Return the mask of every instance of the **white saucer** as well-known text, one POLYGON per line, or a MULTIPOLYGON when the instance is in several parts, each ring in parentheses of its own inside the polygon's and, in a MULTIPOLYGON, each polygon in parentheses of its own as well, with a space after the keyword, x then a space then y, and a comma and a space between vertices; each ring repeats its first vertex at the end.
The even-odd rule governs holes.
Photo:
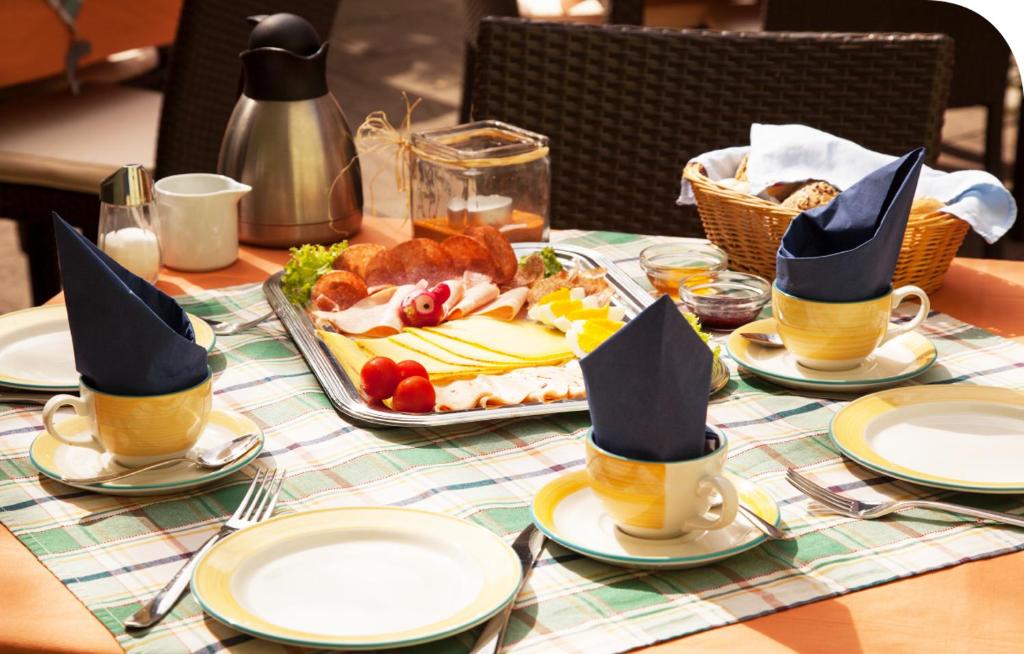
MULTIPOLYGON (((235 412, 217 409, 211 412, 208 424, 193 451, 215 446, 247 433, 259 434, 259 443, 238 461, 217 470, 205 470, 186 461, 164 469, 143 472, 121 481, 92 485, 80 485, 67 482, 63 478, 75 479, 128 470, 114 461, 110 454, 103 452, 93 443, 78 445, 68 445, 57 440, 44 430, 37 435, 30 448, 30 461, 40 473, 66 485, 102 494, 132 496, 159 495, 197 487, 234 473, 255 459, 263 448, 264 438, 261 430, 250 418, 235 412)), ((86 418, 75 416, 58 421, 62 431, 73 438, 87 433, 88 426, 86 418)))
MULTIPOLYGON (((739 554, 763 543, 768 538, 739 515, 729 527, 701 533, 695 538, 691 535, 667 539, 646 539, 634 537, 621 532, 604 511, 599 499, 590 489, 586 471, 576 471, 559 477, 545 485, 535 497, 532 508, 533 518, 539 529, 552 540, 582 555, 619 566, 648 569, 677 569, 701 566, 739 554)), ((727 475, 737 487, 742 501, 764 519, 777 526, 780 521, 780 513, 777 505, 769 495, 750 482, 731 475, 727 475)))
POLYGON ((918 332, 910 332, 899 336, 879 347, 856 368, 843 371, 821 371, 804 367, 784 348, 761 347, 740 336, 745 332, 777 333, 775 319, 769 318, 750 323, 734 331, 727 340, 727 353, 743 368, 756 375, 781 386, 802 390, 842 392, 858 392, 881 389, 915 377, 927 371, 937 360, 937 352, 933 343, 918 332))
MULTIPOLYGON (((70 392, 79 390, 79 375, 76 369, 68 319, 65 305, 48 305, 0 315, 0 386, 43 391, 70 392)), ((195 316, 188 314, 194 330, 197 344, 211 352, 215 341, 215 336, 209 324, 195 316)))

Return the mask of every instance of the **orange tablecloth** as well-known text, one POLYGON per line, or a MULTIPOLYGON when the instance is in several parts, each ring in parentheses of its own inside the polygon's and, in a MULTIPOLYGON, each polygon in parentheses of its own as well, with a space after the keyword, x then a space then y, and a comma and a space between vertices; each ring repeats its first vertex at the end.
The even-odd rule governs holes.
MULTIPOLYGON (((21 83, 64 73, 69 34, 66 26, 45 0, 3 0, 0 4, 0 87, 21 83)), ((173 43, 182 0, 147 0, 142 4, 129 3, 124 0, 85 0, 75 24, 80 38, 91 43, 91 52, 79 61, 79 67, 102 60, 113 53, 135 48, 173 43)))
MULTIPOLYGON (((1019 652, 1024 642, 1024 606, 1017 595, 1024 586, 1024 551, 942 570, 686 637, 650 648, 650 653, 685 652, 725 652, 858 654, 864 652, 1019 652)), ((5 529, 0 531, 0 652, 62 652, 112 654, 122 651, 113 637, 42 564, 5 529)), ((933 308, 1024 343, 1024 262, 957 259, 947 275, 945 287, 931 297, 933 308)), ((278 269, 288 257, 285 251, 244 247, 237 263, 221 272, 188 275, 166 270, 159 285, 172 294, 259 281, 278 269)), ((356 241, 392 242, 406 237, 396 221, 370 221, 356 241)))

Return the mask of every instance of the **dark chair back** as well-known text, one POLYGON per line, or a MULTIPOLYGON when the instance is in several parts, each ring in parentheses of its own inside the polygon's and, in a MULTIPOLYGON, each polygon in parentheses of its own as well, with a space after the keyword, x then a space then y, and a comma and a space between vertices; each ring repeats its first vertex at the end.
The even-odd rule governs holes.
MULTIPOLYGON (((460 123, 468 122, 472 103, 472 82, 474 75, 476 52, 476 41, 480 24, 483 18, 490 16, 503 17, 519 17, 518 0, 466 0, 464 12, 465 22, 465 36, 463 91, 460 109, 460 123)), ((608 24, 642 25, 644 17, 644 0, 610 0, 608 7, 608 24)))
POLYGON ((252 26, 244 19, 248 16, 285 11, 303 16, 313 24, 322 39, 329 39, 335 13, 341 0, 291 0, 285 4, 277 0, 232 0, 228 2, 212 2, 208 0, 184 0, 169 64, 160 123, 156 167, 156 177, 189 172, 215 172, 223 133, 240 91, 241 63, 238 55, 245 49, 252 26))
POLYGON ((680 235, 703 234, 694 208, 675 206, 683 166, 690 158, 710 150, 748 143, 750 123, 803 123, 840 135, 873 149, 899 155, 924 144, 931 162, 937 155, 952 63, 952 40, 936 34, 880 34, 734 33, 534 22, 489 17, 481 24, 474 81, 473 119, 499 119, 549 136, 552 147, 552 225, 557 228, 580 228, 680 235))

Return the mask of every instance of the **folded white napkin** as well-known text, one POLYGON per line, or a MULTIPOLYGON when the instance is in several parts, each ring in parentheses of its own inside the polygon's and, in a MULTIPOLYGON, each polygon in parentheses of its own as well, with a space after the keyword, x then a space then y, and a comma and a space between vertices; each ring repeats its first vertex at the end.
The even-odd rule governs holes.
MULTIPOLYGON (((848 188, 865 176, 897 158, 869 150, 852 142, 804 125, 769 125, 756 123, 751 126, 750 146, 733 147, 702 154, 692 160, 703 164, 712 180, 731 178, 744 155, 750 153, 747 170, 751 194, 757 194, 773 184, 818 179, 826 181, 841 190, 848 188)), ((993 243, 1005 234, 1015 222, 1017 209, 1014 199, 997 178, 985 171, 967 170, 950 173, 935 170, 925 166, 922 170, 915 197, 933 197, 947 204, 944 210, 962 219, 989 243, 993 243)), ((694 204, 695 200, 689 182, 683 178, 678 204, 694 204)))

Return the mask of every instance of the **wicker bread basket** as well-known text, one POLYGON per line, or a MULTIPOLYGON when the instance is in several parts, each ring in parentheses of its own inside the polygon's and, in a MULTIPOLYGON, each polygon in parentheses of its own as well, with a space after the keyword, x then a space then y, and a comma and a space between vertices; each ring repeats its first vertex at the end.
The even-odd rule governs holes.
MULTIPOLYGON (((701 164, 694 162, 687 165, 682 174, 691 184, 703 226, 708 238, 728 253, 730 269, 758 274, 770 280, 774 279, 776 270, 776 254, 782 237, 790 222, 801 211, 785 208, 752 195, 742 193, 720 186, 708 178, 701 164)), ((893 286, 916 285, 931 294, 942 286, 944 275, 970 227, 967 223, 941 210, 925 214, 911 214, 893 278, 893 286)))

